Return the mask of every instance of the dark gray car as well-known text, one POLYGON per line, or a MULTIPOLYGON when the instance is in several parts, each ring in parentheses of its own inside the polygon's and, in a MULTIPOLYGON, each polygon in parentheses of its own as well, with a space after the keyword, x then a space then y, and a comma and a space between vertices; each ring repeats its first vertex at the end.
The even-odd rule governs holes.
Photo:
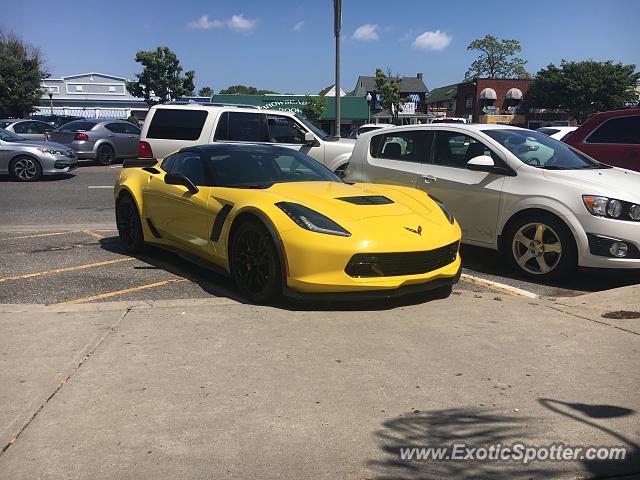
POLYGON ((118 120, 84 119, 70 122, 49 134, 49 139, 68 146, 74 150, 79 159, 92 159, 102 165, 109 165, 117 159, 133 158, 137 157, 138 143, 141 129, 127 121, 118 120))
POLYGON ((70 172, 77 167, 77 158, 73 150, 67 146, 41 140, 27 140, 7 130, 0 129, 0 174, 11 174, 16 180, 25 182, 36 181, 44 175, 52 175, 70 172))

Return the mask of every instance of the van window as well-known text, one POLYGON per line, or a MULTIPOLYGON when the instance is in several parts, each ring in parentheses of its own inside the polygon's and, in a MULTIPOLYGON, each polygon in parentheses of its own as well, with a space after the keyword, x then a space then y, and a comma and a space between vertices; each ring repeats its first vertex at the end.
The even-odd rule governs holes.
POLYGON ((232 112, 224 112, 219 120, 214 139, 221 140, 244 142, 266 142, 266 129, 262 124, 263 115, 258 113, 232 112))
POLYGON ((292 119, 286 116, 276 115, 267 115, 268 138, 270 143, 300 144, 304 143, 305 132, 299 124, 292 119))
POLYGON ((623 116, 608 120, 598 127, 586 140, 587 143, 616 144, 640 144, 640 116, 623 116))
POLYGON ((197 140, 200 136, 208 114, 206 110, 157 109, 154 114, 147 132, 146 138, 184 140, 197 140))

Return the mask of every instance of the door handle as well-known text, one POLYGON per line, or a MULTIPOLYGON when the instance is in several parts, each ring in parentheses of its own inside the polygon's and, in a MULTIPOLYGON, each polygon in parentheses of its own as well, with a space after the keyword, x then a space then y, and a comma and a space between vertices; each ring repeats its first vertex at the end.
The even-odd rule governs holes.
POLYGON ((437 178, 431 175, 421 175, 420 177, 423 181, 423 182, 428 184, 429 183, 436 182, 437 180, 437 178))

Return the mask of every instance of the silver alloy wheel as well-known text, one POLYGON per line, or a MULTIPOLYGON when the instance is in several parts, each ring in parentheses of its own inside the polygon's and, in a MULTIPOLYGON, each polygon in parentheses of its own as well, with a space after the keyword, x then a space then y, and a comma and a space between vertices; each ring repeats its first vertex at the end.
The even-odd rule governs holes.
POLYGON ((13 169, 14 173, 19 179, 28 181, 36 177, 38 173, 38 168, 34 160, 30 158, 26 157, 22 157, 15 161, 13 169))
POLYGON ((541 223, 528 223, 519 228, 512 241, 512 252, 515 260, 519 267, 529 273, 536 275, 542 275, 547 274, 554 270, 560 262, 562 255, 562 246, 559 235, 548 225, 541 223))

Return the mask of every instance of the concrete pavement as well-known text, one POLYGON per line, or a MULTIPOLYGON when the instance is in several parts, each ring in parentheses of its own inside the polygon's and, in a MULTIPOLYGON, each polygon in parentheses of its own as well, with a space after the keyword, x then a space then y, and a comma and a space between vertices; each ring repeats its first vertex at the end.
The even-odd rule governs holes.
POLYGON ((538 300, 461 291, 448 299, 369 310, 346 308, 336 311, 308 306, 277 308, 239 304, 227 298, 55 306, 8 305, 0 307, 0 449, 0 478, 351 478, 355 479, 412 478, 600 478, 640 474, 638 461, 640 390, 640 339, 636 320, 607 320, 600 316, 612 309, 640 312, 639 286, 568 299, 538 300), (474 461, 401 461, 397 449, 407 446, 439 446, 461 441, 476 447, 499 443, 626 445, 634 455, 626 461, 582 461, 523 464, 474 461))

